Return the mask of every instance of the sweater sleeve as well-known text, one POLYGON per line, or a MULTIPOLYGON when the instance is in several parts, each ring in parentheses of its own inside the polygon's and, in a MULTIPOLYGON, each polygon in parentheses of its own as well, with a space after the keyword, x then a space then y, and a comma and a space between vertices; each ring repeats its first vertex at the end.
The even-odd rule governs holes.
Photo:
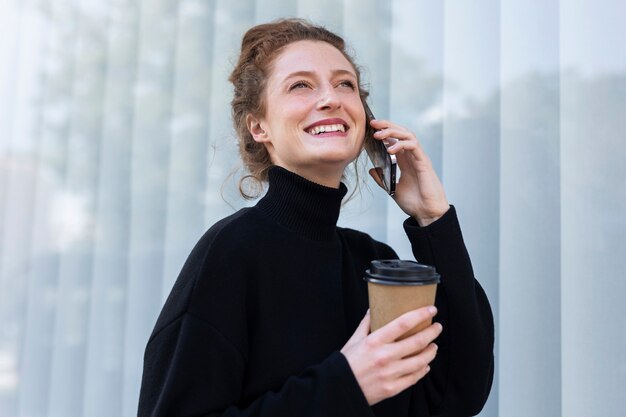
POLYGON ((305 369, 300 375, 289 377, 280 389, 266 393, 248 404, 240 404, 241 388, 245 372, 245 362, 240 352, 209 324, 191 314, 187 313, 163 329, 151 339, 145 353, 144 370, 138 415, 142 417, 181 416, 241 417, 284 416, 372 416, 371 411, 343 355, 338 352, 331 353, 323 362, 305 369))
POLYGON ((438 314, 434 319, 442 324, 444 330, 436 342, 439 347, 437 356, 431 365, 431 372, 421 382, 423 389, 413 391, 411 415, 432 415, 453 416, 478 414, 484 405, 490 392, 494 369, 494 327, 491 309, 485 293, 474 277, 470 259, 463 240, 455 209, 451 207, 443 217, 426 227, 420 227, 413 218, 405 220, 404 227, 412 246, 413 254, 419 262, 434 266, 442 277, 437 290, 436 304, 438 308, 438 314))

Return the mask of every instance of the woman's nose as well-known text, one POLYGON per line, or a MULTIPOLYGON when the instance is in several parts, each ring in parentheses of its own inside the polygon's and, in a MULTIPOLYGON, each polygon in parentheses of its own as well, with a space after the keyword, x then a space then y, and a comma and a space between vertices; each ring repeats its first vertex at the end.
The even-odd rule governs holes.
POLYGON ((341 101, 335 90, 331 86, 322 90, 317 104, 318 109, 321 110, 335 109, 341 106, 341 101))

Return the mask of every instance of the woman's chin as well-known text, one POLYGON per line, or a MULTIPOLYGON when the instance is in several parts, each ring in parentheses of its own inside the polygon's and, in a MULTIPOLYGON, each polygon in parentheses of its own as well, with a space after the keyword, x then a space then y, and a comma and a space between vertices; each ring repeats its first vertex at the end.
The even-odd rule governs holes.
POLYGON ((316 160, 320 162, 320 167, 325 167, 332 168, 342 170, 346 168, 350 163, 356 159, 356 156, 352 154, 348 155, 327 155, 321 156, 316 160))
POLYGON ((360 149, 344 148, 342 149, 330 149, 319 152, 315 159, 326 163, 333 164, 345 164, 346 166, 356 159, 360 153, 360 149))

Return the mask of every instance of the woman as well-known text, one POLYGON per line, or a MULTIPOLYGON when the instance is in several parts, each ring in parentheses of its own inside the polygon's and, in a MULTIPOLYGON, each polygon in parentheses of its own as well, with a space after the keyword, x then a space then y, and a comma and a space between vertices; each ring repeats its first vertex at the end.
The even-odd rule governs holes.
POLYGON ((370 121, 378 140, 394 137, 399 141, 388 151, 396 155, 402 172, 394 199, 410 217, 403 224, 417 260, 435 266, 441 275, 436 305, 412 311, 370 334, 367 288, 362 278, 372 259, 398 258, 391 248, 360 232, 335 226, 346 190, 341 181, 345 168, 356 159, 363 146, 366 122, 363 103, 368 93, 360 86, 360 75, 338 36, 304 21, 291 19, 253 27, 244 36, 240 58, 229 80, 234 84, 233 119, 240 141, 240 152, 252 179, 269 184, 266 195, 253 207, 244 209, 218 222, 202 237, 190 255, 162 311, 146 349, 139 408, 139 416, 394 416, 469 415, 478 413, 487 399, 493 375, 493 324, 489 303, 473 274, 455 214, 432 167, 414 135, 407 129, 385 120, 370 121), (434 323, 414 336, 395 342, 405 331, 436 315, 434 323))

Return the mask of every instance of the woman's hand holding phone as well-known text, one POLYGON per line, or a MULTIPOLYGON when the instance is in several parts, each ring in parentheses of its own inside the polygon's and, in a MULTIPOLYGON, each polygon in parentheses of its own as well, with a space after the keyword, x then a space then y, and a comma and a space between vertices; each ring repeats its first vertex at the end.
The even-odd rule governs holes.
MULTIPOLYGON (((397 162, 401 172, 393 198, 404 212, 416 219, 421 226, 426 226, 441 217, 450 207, 442 185, 429 159, 415 135, 404 127, 386 120, 375 120, 370 121, 371 126, 375 129, 374 138, 378 140, 387 140, 391 142, 395 138, 395 143, 387 148, 388 153, 396 156, 397 162)), ((374 169, 369 171, 376 182, 381 185, 374 169)))

